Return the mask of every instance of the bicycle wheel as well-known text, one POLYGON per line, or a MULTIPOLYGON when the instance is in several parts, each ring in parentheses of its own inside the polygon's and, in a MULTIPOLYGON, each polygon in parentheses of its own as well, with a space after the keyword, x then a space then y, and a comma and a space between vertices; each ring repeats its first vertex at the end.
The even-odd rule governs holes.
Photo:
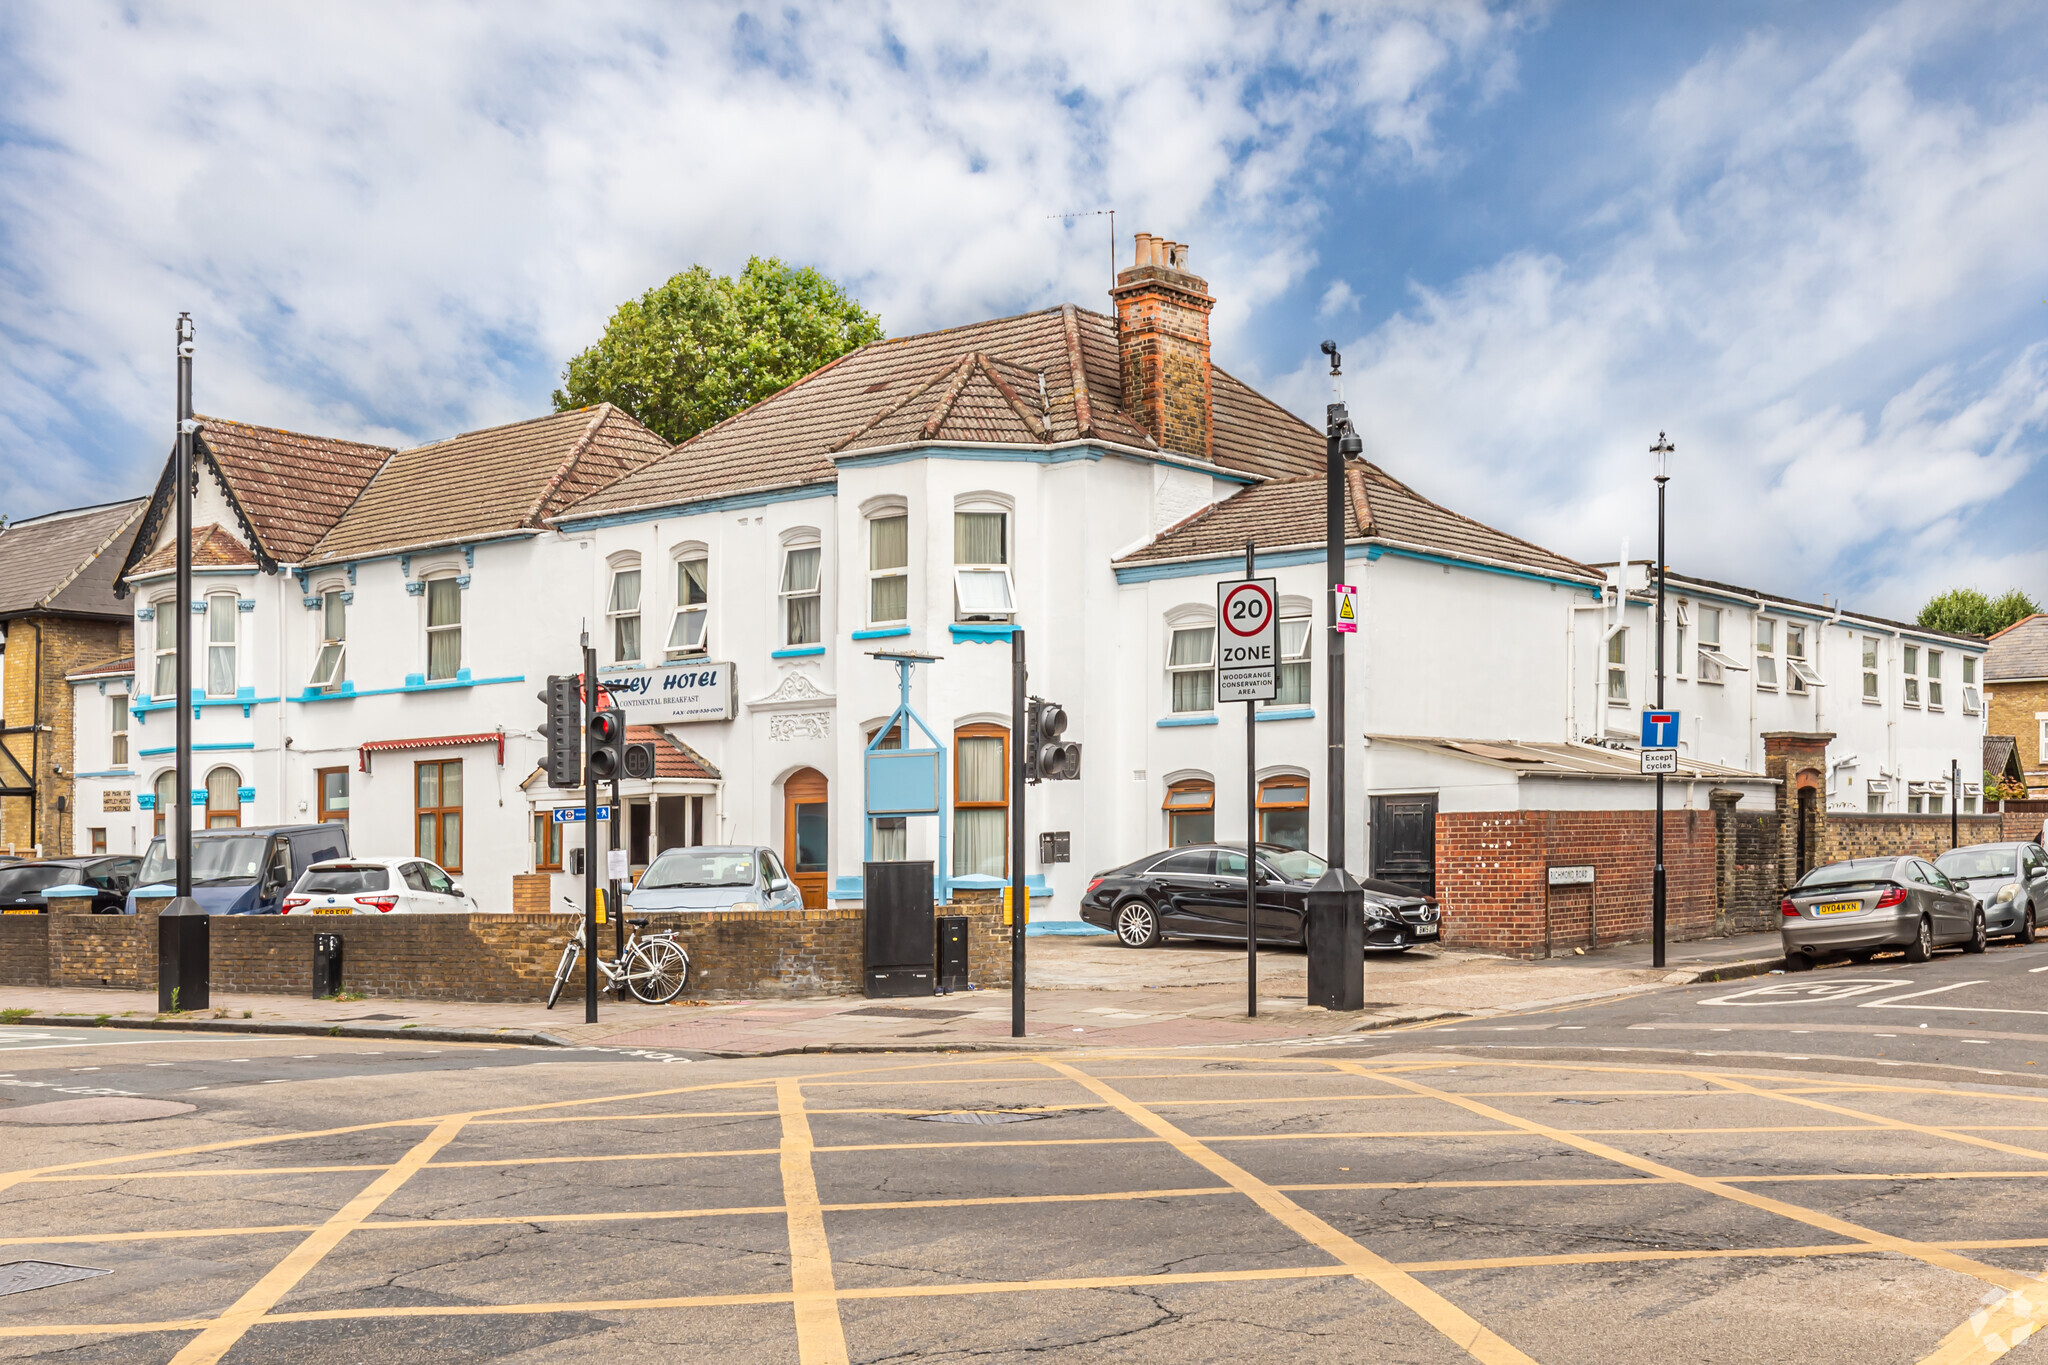
POLYGON ((561 994, 565 984, 572 974, 580 946, 572 939, 565 949, 547 997, 546 1008, 551 1010, 561 994))
POLYGON ((687 984, 689 969, 688 955, 680 945, 668 940, 654 940, 640 944, 634 951, 628 966, 628 982, 633 994, 645 1003, 665 1003, 680 994, 687 984))

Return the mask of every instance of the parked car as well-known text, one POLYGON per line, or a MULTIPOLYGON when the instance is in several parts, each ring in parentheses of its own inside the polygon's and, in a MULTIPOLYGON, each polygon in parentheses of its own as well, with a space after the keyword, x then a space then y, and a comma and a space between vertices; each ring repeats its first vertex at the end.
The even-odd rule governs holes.
POLYGON ((16 862, 0 867, 0 913, 41 913, 47 910, 46 892, 54 887, 75 886, 91 888, 94 914, 119 913, 142 860, 134 855, 115 855, 16 862))
MULTIPOLYGON (((347 826, 327 824, 193 831, 192 896, 210 915, 275 914, 301 870, 314 863, 349 856, 347 826)), ((151 842, 135 885, 126 898, 125 913, 135 914, 137 897, 175 895, 176 866, 172 850, 161 836, 151 842)))
POLYGON ((1988 933, 2012 936, 2018 943, 2031 944, 2037 940, 2039 915, 2048 908, 2048 850, 2033 842, 2005 842, 1954 849, 1938 858, 1935 864, 1949 880, 1972 894, 1985 917, 1988 933))
POLYGON ((1950 880, 1938 867, 1922 858, 1907 856, 1855 859, 1815 868, 1798 881, 1781 903, 1781 936, 1787 970, 1807 970, 1821 957, 1844 953, 1853 961, 1864 961, 1878 951, 1903 948, 1908 962, 1927 962, 1939 946, 1961 944, 1967 952, 1984 952, 1986 947, 1986 917, 1975 895, 1950 880))
POLYGON ((754 846, 697 846, 666 849, 648 866, 626 899, 627 910, 643 912, 782 909, 802 909, 802 896, 772 849, 754 846))
POLYGON ((282 902, 281 914, 477 913, 477 903, 437 864, 418 858, 377 857, 327 860, 308 867, 282 902))
MULTIPOLYGON (((1242 845, 1202 844, 1164 850, 1092 878, 1081 900, 1081 919, 1114 932, 1127 948, 1152 947, 1172 936, 1243 943, 1246 934, 1245 853, 1242 845)), ((1308 891, 1327 869, 1325 861, 1305 851, 1262 843, 1257 849, 1258 940, 1262 943, 1306 946, 1308 891)), ((1439 940, 1441 914, 1436 902, 1398 883, 1365 881, 1366 950, 1398 951, 1439 940)))

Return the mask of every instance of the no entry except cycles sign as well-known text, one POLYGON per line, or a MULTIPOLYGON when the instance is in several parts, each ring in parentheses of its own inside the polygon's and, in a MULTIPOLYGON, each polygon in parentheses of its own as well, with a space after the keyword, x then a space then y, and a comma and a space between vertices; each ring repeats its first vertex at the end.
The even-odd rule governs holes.
POLYGON ((1221 702, 1272 700, 1277 694, 1278 636, 1276 579, 1229 580, 1218 585, 1218 631, 1216 665, 1216 701, 1221 702))

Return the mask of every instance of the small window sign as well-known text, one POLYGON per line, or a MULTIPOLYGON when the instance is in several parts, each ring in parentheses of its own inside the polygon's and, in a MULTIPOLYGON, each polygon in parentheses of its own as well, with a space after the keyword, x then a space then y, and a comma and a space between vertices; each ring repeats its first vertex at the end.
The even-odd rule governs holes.
POLYGON ((1552 886, 1591 886, 1595 879, 1595 868, 1589 864, 1575 866, 1553 866, 1548 868, 1548 884, 1552 886))

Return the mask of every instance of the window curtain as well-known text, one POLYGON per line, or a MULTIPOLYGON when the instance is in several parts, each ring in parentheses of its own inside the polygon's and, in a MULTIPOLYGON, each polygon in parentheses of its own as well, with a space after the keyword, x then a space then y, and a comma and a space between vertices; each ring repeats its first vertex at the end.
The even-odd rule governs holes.
POLYGON ((820 599, 818 595, 821 547, 814 547, 788 550, 785 559, 782 590, 786 597, 786 644, 793 646, 819 643, 821 639, 820 599))
POLYGON ((435 579, 428 582, 428 613, 429 643, 428 676, 433 679, 454 678, 460 666, 461 646, 461 631, 460 587, 453 579, 435 579))
POLYGON ((900 515, 873 519, 870 523, 870 569, 875 570, 898 569, 908 566, 907 516, 900 515))
POLYGON ((613 613, 637 612, 640 604, 640 583, 641 575, 638 569, 618 570, 614 573, 608 610, 613 613))
POLYGON ((998 512, 955 512, 955 563, 965 565, 993 565, 1006 563, 1005 528, 1006 514, 998 512))
POLYGON ((237 688, 235 645, 239 614, 235 599, 217 598, 208 603, 209 638, 207 694, 211 696, 234 696, 237 688))
POLYGON ((211 828, 235 827, 239 825, 239 775, 233 768, 215 768, 206 778, 206 827, 211 828))
POLYGON ((1215 632, 1212 627, 1174 630, 1169 664, 1175 670, 1172 675, 1172 710, 1176 712, 1200 712, 1214 709, 1214 675, 1212 670, 1215 632))
POLYGON ((1305 619, 1283 619, 1280 624, 1282 662, 1279 668, 1275 700, 1270 704, 1277 706, 1300 706, 1311 702, 1311 671, 1308 657, 1311 623, 1305 619))
POLYGON ((907 575, 897 574, 877 577, 871 580, 870 621, 876 623, 907 620, 907 575))
POLYGON ((1005 875, 1006 808, 1001 805, 973 807, 965 803, 983 802, 1000 803, 1005 800, 1004 741, 998 736, 976 736, 957 739, 958 769, 954 838, 954 875, 1005 875))
POLYGON ((159 699, 171 697, 175 692, 177 684, 176 659, 175 652, 177 641, 177 603, 167 600, 155 605, 155 642, 158 653, 156 662, 154 695, 159 699))
POLYGON ((902 817, 876 818, 874 829, 874 856, 877 861, 901 861, 907 859, 907 820, 902 817))

